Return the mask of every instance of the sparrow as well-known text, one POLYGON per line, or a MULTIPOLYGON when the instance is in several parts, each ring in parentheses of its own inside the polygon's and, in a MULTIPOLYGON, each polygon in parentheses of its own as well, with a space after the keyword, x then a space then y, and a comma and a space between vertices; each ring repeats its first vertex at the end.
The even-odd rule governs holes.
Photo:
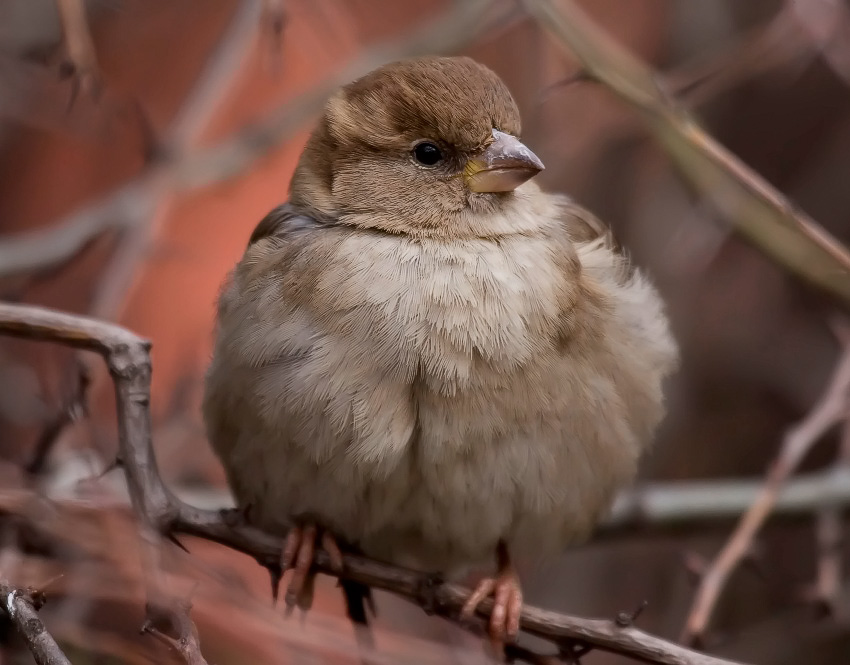
POLYGON ((223 464, 236 501, 257 527, 286 536, 281 565, 294 569, 286 599, 293 603, 310 590, 309 573, 316 546, 325 548, 339 570, 346 546, 381 561, 455 579, 495 562, 495 573, 479 582, 462 612, 469 617, 487 596, 495 597, 488 630, 497 643, 517 637, 523 596, 514 561, 553 553, 587 538, 618 490, 630 482, 664 412, 662 381, 677 365, 677 352, 659 294, 643 274, 632 266, 603 224, 564 196, 543 192, 532 180, 545 166, 521 140, 519 111, 507 87, 493 71, 467 57, 426 57, 387 64, 340 89, 329 99, 293 173, 288 201, 270 212, 255 228, 243 257, 227 279, 219 299, 215 345, 202 406, 210 442, 223 464))

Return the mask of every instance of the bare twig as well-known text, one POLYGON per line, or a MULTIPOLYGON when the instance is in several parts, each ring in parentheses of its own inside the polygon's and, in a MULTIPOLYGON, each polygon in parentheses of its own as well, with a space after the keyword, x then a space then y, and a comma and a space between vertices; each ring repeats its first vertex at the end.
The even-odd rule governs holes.
POLYGON ((836 297, 844 308, 850 307, 850 252, 835 238, 802 211, 794 207, 785 197, 702 130, 693 118, 674 103, 658 84, 659 79, 651 69, 615 42, 588 18, 572 0, 523 0, 524 7, 555 36, 559 44, 577 58, 585 71, 639 111, 657 139, 690 182, 713 203, 733 227, 773 259, 793 273, 836 297))
POLYGON ((283 35, 287 20, 287 14, 284 0, 263 0, 263 20, 269 41, 268 55, 272 71, 278 72, 280 68, 279 65, 282 46, 283 35))
MULTIPOLYGON (((204 68, 167 129, 160 143, 157 157, 159 161, 177 158, 196 144, 236 82, 256 36, 262 5, 260 0, 242 0, 225 31, 208 57, 204 68)), ((113 318, 123 302, 125 294, 132 285, 140 264, 149 253, 156 223, 168 204, 169 188, 158 167, 153 167, 148 178, 143 177, 135 191, 136 205, 128 211, 119 234, 118 245, 104 271, 88 312, 95 316, 113 318)))
POLYGON ((246 0, 236 11, 233 19, 209 57, 205 68, 166 131, 159 149, 158 161, 140 177, 110 193, 106 198, 71 214, 51 227, 23 233, 3 240, 0 244, 0 277, 36 271, 44 272, 62 265, 78 254, 94 240, 109 231, 118 231, 119 247, 105 272, 109 274, 91 309, 94 313, 103 315, 112 313, 132 280, 137 262, 147 252, 151 221, 169 191, 165 163, 175 159, 197 142, 231 88, 238 75, 255 35, 260 13, 260 0, 246 0))
MULTIPOLYGON (((383 62, 417 54, 454 51, 490 30, 505 29, 505 15, 517 19, 513 9, 484 20, 492 0, 471 0, 451 6, 440 18, 401 40, 381 45, 367 52, 326 82, 300 97, 271 111, 262 122, 241 131, 213 146, 193 151, 186 151, 202 130, 215 106, 209 89, 216 88, 221 96, 225 91, 226 71, 232 76, 236 71, 215 63, 235 53, 228 43, 236 40, 232 35, 237 32, 244 39, 252 37, 235 27, 211 60, 209 71, 219 73, 215 76, 202 76, 197 95, 203 104, 189 100, 184 108, 196 109, 195 113, 180 113, 176 122, 183 129, 168 132, 167 152, 141 176, 115 191, 102 200, 68 216, 48 228, 24 233, 0 241, 0 277, 48 269, 62 264, 81 251, 94 239, 111 230, 126 231, 145 223, 150 219, 165 196, 176 191, 205 186, 237 175, 289 137, 320 110, 328 96, 340 85, 360 76, 383 62), (217 88, 209 80, 217 79, 217 88)), ((107 294, 103 299, 104 304, 93 309, 98 315, 108 311, 115 298, 107 294)), ((134 245, 145 247, 137 238, 134 245)))
POLYGON ((813 445, 831 428, 846 418, 850 393, 850 347, 847 347, 825 392, 809 414, 785 435, 779 453, 770 468, 762 488, 750 508, 743 516, 734 532, 716 558, 710 565, 702 579, 684 627, 682 639, 686 644, 702 641, 707 626, 717 602, 729 576, 743 558, 752 548, 755 537, 775 506, 783 486, 813 445))
POLYGON ((189 614, 191 607, 190 602, 174 602, 167 605, 148 603, 146 610, 147 619, 142 628, 142 632, 152 635, 177 652, 187 665, 208 665, 201 652, 197 629, 189 614))
POLYGON ((748 31, 713 51, 681 65, 663 75, 664 87, 673 92, 691 106, 698 104, 761 73, 784 66, 801 59, 805 55, 814 55, 810 39, 807 39, 795 16, 795 2, 786 2, 766 24, 748 31))
MULTIPOLYGON (((597 528, 595 538, 614 538, 642 533, 658 534, 667 531, 688 531, 739 519, 758 497, 764 483, 764 478, 720 478, 702 481, 693 480, 683 481, 643 482, 620 493, 610 511, 597 528)), ((771 513, 771 518, 778 520, 813 519, 824 509, 831 507, 842 513, 850 510, 850 468, 832 465, 820 471, 798 475, 784 484, 771 513)), ((199 490, 195 488, 176 487, 175 492, 180 498, 194 505, 205 506, 227 506, 233 499, 227 490, 199 490)))
POLYGON ((850 36, 850 12, 845 3, 838 0, 786 0, 786 4, 808 36, 814 47, 818 50, 824 61, 845 84, 850 84, 850 47, 848 47, 848 36, 850 36))
MULTIPOLYGON (((764 479, 718 479, 704 481, 653 482, 643 483, 623 492, 618 496, 608 517, 601 523, 599 534, 608 537, 631 533, 649 528, 656 532, 663 529, 699 528, 707 523, 740 518, 758 498, 764 486, 764 479)), ((821 471, 800 475, 784 483, 775 500, 771 516, 778 518, 810 517, 831 506, 840 511, 850 509, 850 468, 831 466, 821 471)))
POLYGON ((101 92, 101 79, 97 63, 96 53, 89 29, 84 0, 56 0, 57 7, 63 31, 70 73, 74 77, 75 89, 71 101, 73 103, 77 88, 81 89, 84 93, 96 96, 101 92))
MULTIPOLYGON (((818 555, 816 580, 806 595, 822 613, 839 618, 845 614, 841 605, 844 570, 842 547, 844 543, 845 533, 842 517, 842 505, 836 501, 824 505, 818 514, 815 525, 818 555)), ((850 419, 846 419, 842 428, 842 438, 836 459, 832 469, 833 473, 850 473, 850 419)), ((843 340, 846 346, 848 340, 843 340)), ((839 332, 846 333, 846 329, 839 332)))
POLYGON ((44 604, 44 597, 40 592, 30 589, 21 589, 10 584, 4 580, 0 580, 0 597, 2 601, 3 611, 8 618, 15 626, 17 630, 26 643, 37 665, 71 665, 69 661, 48 631, 38 615, 37 610, 44 604))
MULTIPOLYGON (((150 343, 117 325, 36 307, 0 304, 0 333, 52 341, 100 353, 106 361, 114 381, 119 423, 119 449, 133 507, 145 532, 167 535, 185 533, 215 541, 250 555, 264 565, 276 565, 280 559, 282 540, 244 524, 229 513, 198 509, 181 502, 166 488, 158 471, 152 445, 149 407, 150 389, 150 343)), ((644 662, 675 665, 730 665, 728 661, 701 654, 650 635, 631 626, 624 627, 611 620, 594 620, 559 614, 527 606, 522 613, 521 626, 524 631, 558 644, 581 642, 599 649, 623 654, 644 662)), ((365 558, 345 555, 343 577, 395 593, 455 621, 470 592, 454 584, 436 584, 428 577, 416 572, 376 562, 365 558)), ((325 552, 317 552, 315 566, 321 572, 332 574, 331 563, 325 552)), ((486 619, 492 610, 492 600, 487 600, 480 607, 477 614, 486 619)))
POLYGON ((73 423, 85 413, 85 397, 90 381, 90 376, 87 365, 78 359, 75 367, 77 367, 75 386, 72 393, 59 410, 55 417, 51 419, 41 433, 36 443, 34 452, 31 460, 26 467, 27 473, 34 475, 41 471, 51 451, 67 427, 73 423))

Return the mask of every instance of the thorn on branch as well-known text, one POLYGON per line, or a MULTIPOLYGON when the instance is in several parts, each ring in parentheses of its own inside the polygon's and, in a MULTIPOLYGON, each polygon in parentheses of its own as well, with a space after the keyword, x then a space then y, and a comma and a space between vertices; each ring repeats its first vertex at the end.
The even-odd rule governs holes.
POLYGON ((631 612, 621 611, 616 615, 615 620, 616 625, 622 628, 629 627, 633 625, 649 604, 648 600, 643 600, 637 608, 631 612))
POLYGON ((185 545, 172 533, 167 533, 166 538, 184 552, 188 554, 192 554, 185 545))
POLYGON ((559 651, 560 659, 569 665, 581 665, 581 659, 593 650, 592 646, 584 643, 572 640, 568 640, 563 643, 559 651))

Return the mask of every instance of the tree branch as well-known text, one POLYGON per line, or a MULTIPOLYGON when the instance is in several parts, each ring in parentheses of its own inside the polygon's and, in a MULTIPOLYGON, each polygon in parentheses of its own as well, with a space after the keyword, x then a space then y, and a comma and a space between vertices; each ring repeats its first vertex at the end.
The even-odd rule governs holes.
POLYGON ((588 76, 598 81, 640 112, 650 130, 686 178, 714 205, 736 230, 772 259, 796 275, 834 296, 845 309, 850 307, 850 251, 803 211, 798 209, 771 185, 712 138, 660 86, 656 73, 614 41, 587 17, 572 0, 522 0, 526 10, 554 35, 559 45, 578 59, 588 76))
POLYGON ((37 611, 44 603, 44 596, 40 592, 30 589, 21 589, 10 584, 4 580, 0 580, 0 594, 4 613, 15 626, 27 645, 37 665, 72 665, 48 631, 38 615, 37 611))
MULTIPOLYGON (((254 0, 249 0, 244 12, 222 39, 197 87, 190 95, 166 136, 164 153, 145 173, 114 191, 103 199, 69 215, 47 228, 21 233, 0 241, 0 277, 54 269, 70 260, 97 238, 111 230, 126 233, 148 221, 164 197, 178 191, 206 186, 239 174, 290 136, 318 113, 327 98, 338 87, 388 61, 419 54, 455 51, 493 27, 503 29, 504 11, 488 20, 486 14, 493 0, 471 0, 454 4, 439 18, 400 40, 382 44, 368 51, 311 91, 272 110, 261 122, 240 131, 210 147, 187 150, 195 141, 221 96, 227 89, 226 82, 233 76, 237 44, 244 46, 255 33, 262 9, 254 0)), ((109 309, 102 305, 93 310, 98 313, 109 309)))
MULTIPOLYGON (((600 525, 597 533, 605 538, 652 528, 654 532, 663 529, 689 528, 707 523, 740 518, 759 497, 764 485, 764 479, 720 479, 703 481, 646 482, 622 492, 617 498, 607 518, 600 525)), ((850 468, 832 466, 821 471, 800 475, 785 483, 776 497, 771 516, 778 517, 813 516, 825 509, 847 510, 850 506, 850 468)))
MULTIPOLYGON (((56 0, 56 4, 63 31, 65 46, 69 65, 76 84, 85 93, 94 96, 98 96, 102 86, 95 49, 89 28, 84 0, 56 0)), ((77 92, 72 95, 72 103, 77 92)))
POLYGON ((160 604, 153 604, 149 602, 146 608, 147 619, 142 627, 142 632, 150 634, 177 652, 187 665, 208 665, 201 652, 197 628, 190 617, 191 604, 187 602, 175 602, 164 605, 160 604), (170 635, 175 633, 176 637, 170 635))
MULTIPOLYGON (((152 446, 150 414, 150 343, 117 325, 32 306, 0 304, 0 334, 50 341, 97 352, 104 357, 115 384, 119 431, 119 451, 133 507, 144 531, 173 537, 175 533, 189 534, 217 542, 250 555, 263 565, 276 565, 280 559, 282 541, 245 524, 232 512, 196 509, 177 499, 166 487, 158 471, 152 446)), ((668 665, 732 665, 728 661, 701 654, 653 636, 631 626, 620 626, 616 621, 579 618, 525 606, 520 624, 524 631, 552 642, 559 647, 579 642, 603 650, 622 654, 644 662, 668 665)), ((345 555, 343 577, 395 593, 454 621, 459 621, 459 611, 471 592, 454 584, 436 583, 427 575, 355 556, 345 555)), ((321 572, 332 574, 329 558, 324 552, 317 552, 315 566, 321 572)), ((492 601, 486 601, 478 609, 479 617, 487 619, 492 609, 492 601)))
POLYGON ((837 366, 829 385, 818 402, 807 416, 798 424, 789 430, 784 438, 778 455, 772 464, 762 487, 758 495, 740 521, 724 547, 710 565, 702 578, 686 621, 681 640, 686 643, 698 643, 702 641, 710 618, 729 577, 741 561, 752 549, 756 535, 773 510, 783 486, 813 445, 830 429, 847 417, 850 397, 850 346, 847 346, 837 366))

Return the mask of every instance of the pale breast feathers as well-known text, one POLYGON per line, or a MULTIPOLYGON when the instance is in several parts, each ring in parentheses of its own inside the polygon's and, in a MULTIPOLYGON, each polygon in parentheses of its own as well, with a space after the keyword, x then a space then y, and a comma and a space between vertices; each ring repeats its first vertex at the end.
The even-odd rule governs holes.
POLYGON ((617 488, 633 475, 638 454, 648 443, 662 412, 661 382, 677 361, 660 300, 646 279, 621 255, 606 227, 562 198, 542 195, 529 183, 535 203, 505 213, 523 232, 494 238, 417 239, 299 215, 289 206, 280 206, 258 225, 243 259, 227 282, 219 303, 219 332, 204 405, 211 438, 241 503, 262 502, 272 523, 276 512, 317 514, 349 539, 370 543, 380 552, 387 528, 408 529, 410 542, 466 542, 471 522, 482 532, 469 545, 483 556, 498 538, 531 542, 552 550, 588 531, 617 488), (267 474, 262 482, 244 482, 240 475, 267 474), (486 521, 478 505, 491 505, 486 521))

